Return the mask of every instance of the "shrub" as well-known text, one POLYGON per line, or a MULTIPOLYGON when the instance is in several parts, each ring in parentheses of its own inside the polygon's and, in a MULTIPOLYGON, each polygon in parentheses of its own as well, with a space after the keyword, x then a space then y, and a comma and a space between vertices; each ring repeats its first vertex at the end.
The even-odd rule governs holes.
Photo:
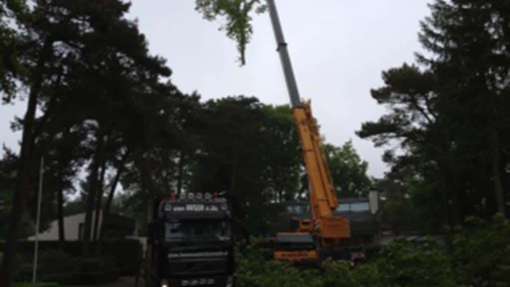
POLYGON ((370 287, 374 286, 381 287, 425 287, 431 286, 446 287, 456 287, 454 273, 451 267, 451 262, 444 250, 432 242, 414 243, 401 241, 390 244, 373 261, 357 266, 353 266, 348 262, 328 261, 324 262, 321 270, 311 269, 300 269, 284 263, 267 260, 262 253, 252 249, 247 249, 239 260, 237 276, 240 287, 278 287, 282 286, 311 287, 370 287))
POLYGON ((31 283, 17 283, 16 282, 15 287, 60 287, 61 286, 57 283, 48 283, 42 282, 44 283, 36 283, 36 285, 35 286, 31 283))
POLYGON ((487 222, 479 219, 473 218, 468 219, 466 226, 462 231, 455 236, 453 243, 453 255, 459 283, 462 284, 478 286, 492 286, 500 283, 506 286, 510 285, 510 272, 508 272, 510 267, 510 224, 502 216, 496 216, 492 222, 487 222))
POLYGON ((77 264, 77 260, 68 254, 61 250, 49 250, 41 252, 39 261, 38 266, 38 274, 40 274, 47 279, 52 279, 52 277, 61 278, 61 276, 65 276, 67 274, 72 274, 76 272, 78 268, 77 264))
POLYGON ((320 287, 320 277, 317 271, 313 270, 300 270, 288 264, 267 259, 265 252, 252 247, 243 250, 241 255, 238 259, 238 265, 237 274, 238 286, 243 287, 320 287))
POLYGON ((78 267, 78 271, 72 279, 67 283, 74 284, 72 283, 87 284, 95 284, 112 282, 116 280, 119 276, 118 270, 114 261, 111 257, 90 257, 88 258, 80 258, 77 265, 78 267))
MULTIPOLYGON (((114 240, 116 241, 93 242, 91 244, 91 250, 95 250, 100 249, 99 254, 113 259, 121 275, 128 276, 137 274, 142 258, 142 245, 136 240, 114 240)), ((39 244, 40 255, 47 251, 60 250, 73 257, 83 257, 83 242, 79 241, 67 241, 63 242, 55 241, 41 241, 39 244)), ((20 241, 18 247, 18 253, 23 257, 33 257, 34 241, 20 241)), ((0 242, 0 252, 4 247, 4 242, 0 242)))
POLYGON ((327 261, 323 263, 324 274, 322 283, 324 287, 330 286, 335 287, 346 287, 379 286, 385 286, 383 279, 376 265, 372 264, 366 264, 353 267, 350 263, 344 262, 327 261))
MULTIPOLYGON (((118 278, 118 271, 113 259, 106 257, 82 258, 72 256, 60 250, 50 250, 41 253, 38 266, 38 278, 43 281, 52 282, 57 282, 63 284, 93 284, 113 282, 118 278)), ((32 257, 28 261, 24 262, 20 271, 16 277, 17 281, 30 281, 32 277, 32 257)))
POLYGON ((436 242, 428 241, 419 243, 404 241, 397 241, 384 248, 378 256, 374 263, 378 273, 382 278, 382 282, 388 286, 433 286, 444 287, 457 286, 455 282, 455 274, 452 269, 451 261, 444 249, 439 246, 436 242))

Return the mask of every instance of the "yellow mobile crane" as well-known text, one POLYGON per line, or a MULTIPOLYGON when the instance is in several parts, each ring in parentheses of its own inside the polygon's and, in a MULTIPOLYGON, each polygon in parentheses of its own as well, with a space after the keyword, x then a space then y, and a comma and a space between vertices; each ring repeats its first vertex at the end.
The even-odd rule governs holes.
POLYGON ((300 221, 297 232, 281 233, 276 234, 276 248, 274 254, 275 260, 288 261, 295 263, 314 263, 320 261, 323 257, 341 253, 344 246, 351 234, 349 222, 346 218, 335 216, 334 212, 339 205, 326 158, 321 146, 321 139, 317 123, 312 114, 310 103, 301 101, 298 89, 276 7, 274 0, 266 0, 275 36, 289 94, 294 118, 300 138, 310 189, 311 219, 300 221))

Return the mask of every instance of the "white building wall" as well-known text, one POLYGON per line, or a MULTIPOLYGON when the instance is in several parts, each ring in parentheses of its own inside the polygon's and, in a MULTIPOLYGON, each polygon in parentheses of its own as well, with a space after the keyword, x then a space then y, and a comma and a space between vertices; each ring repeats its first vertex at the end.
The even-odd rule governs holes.
MULTIPOLYGON (((71 241, 75 240, 79 240, 79 228, 80 224, 84 224, 85 220, 85 213, 81 213, 65 217, 64 218, 64 231, 65 239, 71 241)), ((39 240, 43 241, 58 240, 58 221, 56 220, 51 222, 49 228, 45 231, 39 234, 39 240)), ((91 239, 92 239, 95 221, 95 212, 93 212, 92 217, 92 222, 91 239)), ((100 212, 99 223, 99 227, 101 227, 102 221, 102 212, 100 212)), ((35 235, 27 238, 27 240, 35 240, 35 235)), ((97 231, 100 232, 100 229, 97 231)))

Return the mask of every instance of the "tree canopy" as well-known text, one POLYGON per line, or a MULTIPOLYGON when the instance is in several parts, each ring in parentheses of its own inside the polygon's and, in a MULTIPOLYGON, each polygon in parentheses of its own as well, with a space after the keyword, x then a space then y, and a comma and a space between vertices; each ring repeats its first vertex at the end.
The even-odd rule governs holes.
MULTIPOLYGON (((204 101, 198 93, 184 94, 171 80, 172 71, 163 58, 149 52, 147 40, 135 21, 128 19, 130 4, 124 1, 54 0, 22 1, 1 1, 0 8, 0 90, 3 99, 2 104, 18 102, 26 105, 25 113, 12 121, 13 130, 21 133, 20 149, 18 154, 5 150, 0 161, 0 179, 9 217, 2 220, 8 228, 0 278, 0 286, 11 286, 17 240, 33 234, 40 164, 43 159, 44 189, 41 230, 52 220, 58 220, 59 240, 66 241, 63 217, 70 212, 86 212, 83 235, 85 256, 97 253, 90 242, 104 240, 98 227, 99 212, 103 211, 103 220, 107 222, 113 211, 122 211, 145 221, 153 200, 171 193, 202 192, 222 192, 231 200, 238 232, 248 235, 268 235, 273 218, 280 213, 286 201, 306 198, 307 187, 299 142, 290 106, 269 106, 252 97, 240 96, 204 101)), ((252 33, 251 14, 265 10, 262 1, 237 1, 197 1, 197 8, 206 18, 225 17, 227 35, 238 43, 241 63, 245 62, 244 51, 252 33)), ((351 145, 340 148, 328 145, 332 165, 340 170, 332 176, 341 184, 338 190, 341 196, 364 194, 371 182, 366 175, 366 163, 361 160, 351 145), (357 177, 348 186, 349 177, 357 177)))
POLYGON ((443 222, 449 222, 451 226, 462 223, 465 217, 472 215, 490 217, 494 212, 506 213, 506 201, 508 197, 508 150, 504 147, 508 145, 509 120, 507 111, 510 107, 509 62, 509 3, 500 1, 475 1, 463 0, 445 1, 439 0, 430 5, 432 14, 422 22, 419 38, 427 53, 417 55, 417 64, 393 68, 383 73, 384 87, 372 91, 372 96, 378 103, 387 107, 389 112, 376 122, 366 122, 358 133, 361 137, 372 139, 377 146, 390 146, 396 142, 400 143, 400 149, 388 149, 384 159, 393 166, 389 178, 404 178, 404 182, 415 182, 414 196, 426 195, 437 200, 422 202, 427 206, 424 210, 435 211, 440 207, 443 222))
POLYGON ((325 145, 325 152, 328 160, 331 173, 337 194, 340 198, 351 197, 366 197, 372 186, 372 182, 368 175, 367 176, 368 163, 362 160, 356 151, 353 146, 352 141, 348 141, 343 146, 339 147, 329 144, 325 145))

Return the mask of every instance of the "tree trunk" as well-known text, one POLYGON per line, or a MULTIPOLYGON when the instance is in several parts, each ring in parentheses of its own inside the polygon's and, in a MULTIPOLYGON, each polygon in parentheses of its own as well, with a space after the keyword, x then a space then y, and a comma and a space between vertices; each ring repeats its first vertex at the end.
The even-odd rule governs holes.
POLYGON ((123 156, 119 164, 116 175, 111 183, 110 190, 108 194, 108 196, 103 209, 103 223, 101 226, 99 237, 101 239, 103 238, 104 230, 104 223, 107 222, 110 212, 113 199, 115 194, 116 188, 118 185, 121 176, 124 171, 126 162, 128 158, 129 154, 128 150, 123 156))
MULTIPOLYGON (((61 167, 59 171, 58 177, 57 182, 58 180, 57 201, 57 208, 58 228, 59 242, 63 243, 66 239, 65 238, 65 234, 64 213, 63 209, 64 205, 64 190, 65 186, 64 179, 64 169, 66 168, 61 167)), ((67 138, 70 133, 70 127, 66 127, 64 130, 63 138, 67 138)), ((59 159, 59 164, 66 165, 63 163, 71 163, 72 161, 70 161, 64 157, 59 159)), ((60 74, 59 76, 59 84, 60 82, 60 74)))
MULTIPOLYGON (((102 163, 100 179, 98 185, 98 189, 96 192, 96 204, 95 215, 93 229, 93 240, 95 241, 99 238, 98 234, 100 222, 100 217, 102 217, 102 200, 104 189, 104 180, 106 169, 106 161, 103 161, 102 163)), ((101 219, 101 226, 104 222, 104 217, 102 221, 101 219)))
MULTIPOLYGON (((146 206, 145 229, 147 232, 147 238, 153 235, 148 233, 152 231, 149 226, 153 221, 154 209, 153 205, 156 197, 153 187, 151 183, 150 172, 150 167, 145 155, 141 153, 136 160, 137 165, 140 170, 141 182, 141 188, 142 192, 146 194, 146 200, 145 204, 146 206)), ((150 266, 156 262, 156 258, 154 258, 153 246, 154 242, 147 245, 146 252, 146 256, 145 263, 146 261, 145 282, 146 287, 153 286, 158 282, 154 282, 154 270, 150 266)))
POLYGON ((96 206, 95 205, 96 193, 98 189, 97 186, 98 186, 99 178, 98 179, 99 173, 100 163, 102 160, 102 153, 103 137, 100 132, 97 139, 97 144, 95 153, 91 165, 89 176, 89 185, 88 187, 89 191, 87 196, 86 209, 83 237, 82 239, 84 243, 83 246, 83 256, 90 256, 91 227, 92 223, 92 215, 96 206))
POLYGON ((505 216, 506 216, 505 203, 504 190, 502 182, 501 169, 501 164, 499 136, 496 129, 492 127, 490 138, 490 150, 491 158, 492 178, 494 186, 494 193, 497 206, 497 212, 505 216))
POLYGON ((34 138, 33 133, 37 108, 37 103, 42 85, 44 64, 48 55, 51 51, 50 41, 47 41, 39 58, 28 98, 27 107, 23 122, 23 127, 18 170, 18 177, 16 183, 16 187, 13 196, 6 242, 3 252, 2 266, 0 270, 0 286, 5 287, 12 287, 13 275, 15 272, 14 260, 21 223, 22 218, 26 212, 26 201, 29 194, 31 185, 30 181, 31 161, 33 161, 34 138))
POLYGON ((63 211, 64 199, 64 193, 63 184, 60 179, 58 179, 60 182, 58 191, 57 196, 57 208, 58 226, 59 242, 62 242, 61 243, 65 241, 65 232, 63 211))
POLYGON ((184 154, 181 150, 179 157, 178 167, 177 184, 177 195, 179 198, 182 192, 183 179, 184 173, 183 171, 184 167, 184 154))

